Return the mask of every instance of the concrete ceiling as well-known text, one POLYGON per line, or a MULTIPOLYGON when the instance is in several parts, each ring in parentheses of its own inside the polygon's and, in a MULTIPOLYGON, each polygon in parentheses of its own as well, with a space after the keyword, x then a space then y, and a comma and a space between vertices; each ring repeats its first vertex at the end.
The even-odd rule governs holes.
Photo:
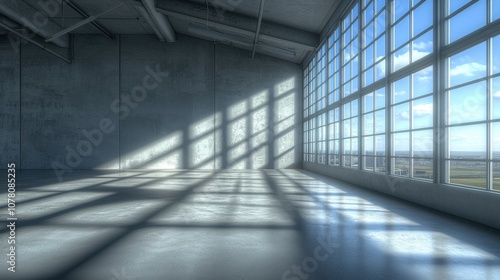
MULTIPOLYGON (((175 32, 213 41, 217 41, 251 51, 276 57, 297 63, 301 63, 308 53, 318 46, 320 33, 342 0, 265 0, 262 15, 262 22, 259 28, 259 15, 261 0, 156 0, 155 9, 167 18, 175 32), (254 39, 259 34, 256 45, 254 39)), ((70 0, 88 15, 96 15, 109 10, 119 5, 125 4, 100 16, 95 22, 103 29, 112 34, 156 34, 150 22, 139 13, 136 7, 144 4, 139 0, 70 0)), ((19 2, 41 12, 62 30, 80 22, 86 18, 66 4, 61 4, 55 9, 56 13, 47 13, 40 5, 41 0, 0 0, 0 5, 8 5, 19 6, 19 9, 26 9, 19 2)), ((103 34, 102 30, 97 29, 95 24, 86 24, 70 32, 70 34, 103 34)))

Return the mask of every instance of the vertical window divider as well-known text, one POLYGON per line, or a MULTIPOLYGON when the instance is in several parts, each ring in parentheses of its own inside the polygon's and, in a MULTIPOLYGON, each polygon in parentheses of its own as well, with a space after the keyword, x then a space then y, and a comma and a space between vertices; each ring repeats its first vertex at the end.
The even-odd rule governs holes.
POLYGON ((394 10, 392 4, 392 0, 386 0, 386 21, 385 25, 386 37, 385 48, 386 60, 385 71, 386 75, 385 79, 386 95, 386 124, 385 122, 386 127, 385 131, 386 139, 386 150, 385 154, 386 160, 386 175, 390 175, 392 168, 392 141, 391 134, 392 120, 391 115, 392 111, 391 104, 392 88, 389 81, 388 77, 390 73, 392 62, 392 57, 390 49, 391 39, 392 35, 391 24, 391 17, 394 10))
MULTIPOLYGON (((358 150, 357 154, 358 160, 358 170, 363 170, 364 160, 362 154, 362 144, 363 140, 362 136, 362 132, 364 128, 362 120, 363 115, 362 112, 362 108, 363 106, 361 94, 362 90, 362 80, 363 76, 362 67, 363 62, 362 61, 363 57, 362 52, 362 30, 363 20, 362 22, 363 10, 362 1, 360 0, 358 4, 358 19, 357 17, 358 25, 358 50, 357 54, 358 58, 358 94, 357 92, 358 98, 358 136, 357 134, 358 142, 358 150)), ((373 5, 376 4, 372 1, 373 5)), ((375 17, 375 11, 374 13, 374 19, 375 17)))
MULTIPOLYGON (((492 113, 492 97, 493 93, 492 81, 491 77, 493 73, 493 64, 492 57, 493 59, 492 39, 488 39, 486 46, 487 60, 487 78, 486 82, 487 86, 486 93, 486 102, 487 114, 486 118, 487 122, 487 133, 486 137, 487 143, 487 173, 486 184, 487 182, 486 190, 493 190, 493 166, 492 135, 493 137, 492 128, 492 123, 491 119, 492 113)), ((489 6, 490 1, 487 1, 489 6)))
POLYGON ((444 134, 442 120, 446 117, 442 114, 447 111, 443 108, 444 103, 443 98, 444 92, 441 88, 442 80, 441 71, 442 73, 441 60, 441 56, 440 52, 442 33, 440 21, 441 19, 442 6, 444 1, 433 1, 434 10, 433 19, 434 37, 433 35, 434 45, 434 58, 436 62, 435 64, 433 73, 434 79, 433 92, 434 90, 433 98, 434 104, 433 109, 435 113, 433 121, 433 135, 434 139, 433 144, 434 151, 433 156, 433 170, 434 174, 433 182, 438 183, 443 182, 442 178, 443 172, 444 161, 442 161, 443 155, 443 150, 442 143, 444 139, 444 134))

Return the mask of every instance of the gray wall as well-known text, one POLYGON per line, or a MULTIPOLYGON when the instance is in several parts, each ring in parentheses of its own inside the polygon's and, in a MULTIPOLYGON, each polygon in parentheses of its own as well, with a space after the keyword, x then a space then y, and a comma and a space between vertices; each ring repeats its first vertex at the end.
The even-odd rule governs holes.
POLYGON ((10 44, 6 36, 0 36, 0 133, 0 169, 6 169, 8 163, 15 163, 16 167, 20 167, 20 129, 21 129, 20 114, 20 56, 10 44))
POLYGON ((496 228, 500 230, 500 214, 499 210, 500 200, 500 193, 488 192, 469 188, 452 186, 408 179, 352 169, 304 162, 304 169, 310 171, 360 186, 380 192, 435 209, 496 228))
POLYGON ((6 162, 19 162, 22 169, 55 169, 61 174, 70 169, 107 169, 268 168, 296 168, 301 166, 301 69, 299 65, 257 54, 254 60, 248 52, 181 35, 176 43, 161 43, 154 36, 140 35, 123 35, 115 41, 96 35, 79 35, 74 37, 75 63, 69 64, 31 45, 22 45, 21 53, 16 53, 5 38, 0 41, 1 100, 0 107, 2 133, 0 137, 0 168, 5 168, 6 162))

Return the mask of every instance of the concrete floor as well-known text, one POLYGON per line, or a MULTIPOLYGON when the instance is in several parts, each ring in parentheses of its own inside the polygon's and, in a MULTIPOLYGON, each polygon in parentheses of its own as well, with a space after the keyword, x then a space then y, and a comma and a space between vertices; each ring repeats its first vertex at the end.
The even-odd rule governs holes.
MULTIPOLYGON (((52 171, 18 171, 17 202, 18 219, 17 236, 17 270, 15 274, 6 271, 7 228, 0 228, 2 259, 1 279, 97 279, 101 280, 146 279, 204 280, 255 279, 419 279, 500 279, 500 232, 486 227, 304 171, 288 170, 150 171, 118 172, 76 171, 65 175, 65 181, 60 183, 52 171)), ((4 222, 7 210, 6 200, 1 198, 0 213, 4 222)), ((2 188, 0 195, 6 198, 6 190, 2 188)))

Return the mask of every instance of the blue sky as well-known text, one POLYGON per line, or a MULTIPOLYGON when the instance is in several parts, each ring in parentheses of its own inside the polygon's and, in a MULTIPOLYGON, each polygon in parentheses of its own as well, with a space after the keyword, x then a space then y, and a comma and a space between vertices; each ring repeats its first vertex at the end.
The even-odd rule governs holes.
MULTIPOLYGON (((463 84, 500 72, 500 35, 492 39, 453 55, 446 60, 448 78, 445 82, 449 113, 446 123, 460 126, 449 130, 450 150, 455 151, 486 151, 486 128, 485 124, 475 125, 466 125, 471 122, 487 120, 487 98, 492 101, 492 118, 500 119, 500 77, 467 85, 463 84), (491 55, 486 54, 490 43, 491 55)), ((432 150, 433 146, 432 128, 434 115, 433 96, 425 96, 433 93, 433 67, 429 67, 393 83, 391 100, 394 137, 394 146, 397 151, 409 151, 410 136, 414 144, 413 150, 418 153, 432 150), (408 134, 412 122, 412 129, 422 129, 408 134)), ((369 25, 365 24, 374 18, 383 7, 385 0, 375 0, 365 9, 363 0, 362 34, 357 34, 357 25, 349 27, 360 7, 357 6, 343 22, 345 34, 335 34, 349 40, 344 42, 344 50, 337 46, 332 54, 337 54, 342 51, 344 60, 342 64, 338 59, 334 60, 336 64, 330 68, 330 73, 338 70, 340 63, 344 67, 343 83, 356 76, 363 79, 363 84, 367 85, 386 76, 385 69, 386 46, 385 23, 386 11, 381 12, 369 25), (360 54, 353 51, 358 49, 357 40, 349 42, 358 35, 364 52, 360 54), (363 74, 344 70, 357 69, 358 59, 362 64, 363 74)), ((393 13, 391 23, 394 36, 390 47, 392 59, 391 71, 393 72, 433 53, 434 45, 433 41, 434 30, 429 29, 433 24, 433 0, 399 0, 394 2, 393 13), (414 7, 413 14, 405 14, 414 7)), ((480 0, 447 21, 446 25, 449 29, 447 43, 451 43, 487 24, 486 3, 490 1, 492 21, 500 18, 500 0, 480 0)), ((363 113, 363 135, 385 132, 385 111, 372 112, 385 106, 385 90, 364 96, 364 101, 370 108, 375 103, 381 105, 363 113)), ((448 16, 473 0, 449 0, 448 16)), ((500 125, 493 125, 492 137, 493 143, 500 143, 500 125)), ((348 82, 342 89, 344 96, 350 95, 351 91, 348 82)), ((374 147, 379 150, 384 150, 384 141, 374 147)), ((340 83, 330 83, 330 88, 334 85, 338 91, 340 83)), ((500 144, 495 144, 494 150, 500 152, 500 144)), ((357 133, 357 128, 353 127, 353 132, 357 133)), ((356 86, 358 80, 352 80, 356 86)))

